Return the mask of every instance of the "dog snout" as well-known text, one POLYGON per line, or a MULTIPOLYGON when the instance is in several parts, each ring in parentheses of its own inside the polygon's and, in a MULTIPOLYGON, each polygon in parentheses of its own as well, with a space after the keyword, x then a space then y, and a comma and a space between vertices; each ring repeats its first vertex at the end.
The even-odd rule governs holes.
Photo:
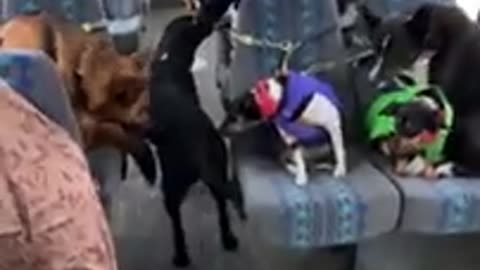
POLYGON ((395 154, 393 155, 399 156, 403 156, 415 154, 419 153, 422 149, 422 145, 418 138, 412 138, 400 137, 400 136, 393 139, 390 142, 390 151, 395 154))

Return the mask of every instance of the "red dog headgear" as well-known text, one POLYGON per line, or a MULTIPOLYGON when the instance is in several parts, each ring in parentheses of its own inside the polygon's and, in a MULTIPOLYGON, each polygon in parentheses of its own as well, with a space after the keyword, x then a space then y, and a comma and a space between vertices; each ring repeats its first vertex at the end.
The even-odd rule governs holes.
POLYGON ((257 82, 253 90, 254 99, 260 111, 262 118, 267 119, 274 117, 278 110, 279 102, 273 98, 270 92, 271 85, 268 79, 264 79, 257 82))

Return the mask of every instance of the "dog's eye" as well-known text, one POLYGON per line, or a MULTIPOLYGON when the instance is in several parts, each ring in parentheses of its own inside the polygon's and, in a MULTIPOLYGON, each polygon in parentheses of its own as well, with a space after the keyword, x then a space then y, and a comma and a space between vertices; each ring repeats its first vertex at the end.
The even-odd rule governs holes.
POLYGON ((115 97, 116 102, 117 102, 121 104, 127 104, 129 102, 129 98, 128 91, 120 91, 115 97))
POLYGON ((412 121, 407 117, 401 117, 400 120, 400 125, 399 132, 405 136, 410 137, 412 137, 416 136, 419 132, 412 121))

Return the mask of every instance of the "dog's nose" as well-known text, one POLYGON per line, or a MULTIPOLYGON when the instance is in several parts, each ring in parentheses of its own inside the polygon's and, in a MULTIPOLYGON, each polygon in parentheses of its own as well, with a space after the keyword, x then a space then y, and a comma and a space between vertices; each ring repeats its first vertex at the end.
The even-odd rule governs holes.
POLYGON ((140 112, 132 117, 131 120, 125 125, 127 126, 131 129, 138 130, 144 130, 148 129, 151 125, 151 120, 149 116, 148 112, 144 111, 142 112, 140 112))

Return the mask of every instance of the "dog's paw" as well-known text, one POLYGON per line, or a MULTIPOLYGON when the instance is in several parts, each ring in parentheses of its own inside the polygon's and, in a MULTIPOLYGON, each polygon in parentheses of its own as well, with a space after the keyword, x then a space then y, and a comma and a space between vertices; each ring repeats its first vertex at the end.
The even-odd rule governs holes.
POLYGON ((339 166, 338 164, 334 170, 333 175, 336 178, 344 177, 346 174, 346 167, 344 166, 339 166))
POLYGON ((286 162, 285 165, 286 170, 293 175, 297 175, 297 167, 293 164, 289 162, 286 162))
POLYGON ((306 174, 298 174, 295 179, 295 181, 296 185, 301 186, 305 186, 308 182, 308 178, 306 174))
POLYGON ((227 251, 235 251, 238 249, 239 243, 236 237, 232 234, 228 235, 229 236, 224 237, 223 242, 222 240, 223 248, 227 251))
POLYGON ((191 261, 188 255, 189 254, 183 253, 185 254, 176 254, 173 258, 173 265, 176 267, 182 268, 187 267, 191 264, 191 261))
POLYGON ((445 163, 439 166, 435 169, 435 173, 436 177, 452 177, 454 174, 454 164, 450 162, 449 163, 445 163))

